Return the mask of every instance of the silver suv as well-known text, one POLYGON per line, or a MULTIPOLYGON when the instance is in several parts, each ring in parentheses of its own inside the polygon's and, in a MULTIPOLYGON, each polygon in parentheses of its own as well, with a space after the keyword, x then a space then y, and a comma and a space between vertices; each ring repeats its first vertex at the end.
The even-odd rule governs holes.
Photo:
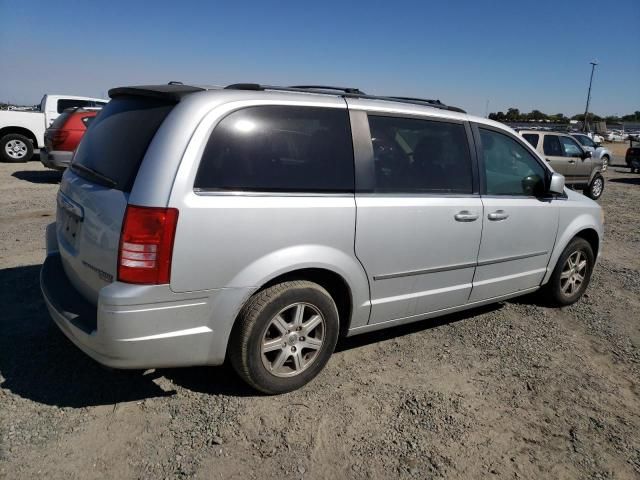
POLYGON ((604 179, 602 175, 603 167, 603 158, 593 157, 593 152, 582 147, 572 135, 557 132, 526 130, 520 130, 520 135, 527 140, 552 167, 557 172, 566 177, 566 183, 583 190, 584 194, 590 198, 596 200, 602 195, 604 188, 604 179))
POLYGON ((585 197, 564 188, 564 181, 527 142, 502 124, 475 117, 436 101, 364 95, 360 90, 322 87, 270 87, 241 83, 220 90, 178 85, 117 88, 110 91, 111 99, 86 134, 60 184, 56 222, 47 228, 47 257, 41 272, 41 286, 49 311, 60 329, 81 349, 102 364, 122 369, 222 364, 227 358, 242 378, 264 393, 280 393, 299 388, 317 375, 327 362, 339 338, 430 318, 544 289, 548 299, 562 306, 576 302, 585 291, 601 247, 603 228, 600 206, 585 197))

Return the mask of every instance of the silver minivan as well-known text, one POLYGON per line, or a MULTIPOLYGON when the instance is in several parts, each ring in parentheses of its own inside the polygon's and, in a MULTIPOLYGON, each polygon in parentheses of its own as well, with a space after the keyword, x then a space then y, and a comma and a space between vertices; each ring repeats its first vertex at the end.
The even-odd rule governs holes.
POLYGON ((367 95, 356 89, 324 87, 273 87, 241 83, 221 89, 172 84, 111 89, 111 100, 89 128, 60 184, 56 222, 46 229, 47 256, 41 272, 41 288, 52 318, 72 342, 100 363, 117 368, 148 368, 222 364, 227 358, 244 380, 264 393, 280 393, 299 388, 315 377, 326 364, 339 338, 421 320, 533 292, 543 287, 547 298, 559 306, 576 302, 586 290, 603 239, 602 211, 595 202, 564 187, 564 181, 525 140, 504 125, 470 115, 436 101, 367 95))

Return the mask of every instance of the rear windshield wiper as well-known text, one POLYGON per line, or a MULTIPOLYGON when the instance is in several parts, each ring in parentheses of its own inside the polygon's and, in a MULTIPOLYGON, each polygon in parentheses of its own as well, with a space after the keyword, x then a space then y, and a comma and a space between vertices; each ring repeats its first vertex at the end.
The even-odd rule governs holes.
POLYGON ((75 171, 84 175, 90 179, 102 185, 110 188, 114 188, 117 186, 117 182, 106 176, 90 168, 83 165, 79 164, 72 163, 70 168, 75 171))

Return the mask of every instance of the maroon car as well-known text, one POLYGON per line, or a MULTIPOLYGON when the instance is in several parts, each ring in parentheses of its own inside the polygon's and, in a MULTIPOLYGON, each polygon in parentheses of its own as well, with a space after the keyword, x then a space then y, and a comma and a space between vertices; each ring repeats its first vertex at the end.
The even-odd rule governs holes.
POLYGON ((100 111, 100 109, 71 108, 64 111, 51 125, 45 132, 44 139, 45 147, 40 149, 40 157, 41 161, 46 167, 54 169, 62 170, 66 169, 69 165, 74 152, 89 125, 100 111))

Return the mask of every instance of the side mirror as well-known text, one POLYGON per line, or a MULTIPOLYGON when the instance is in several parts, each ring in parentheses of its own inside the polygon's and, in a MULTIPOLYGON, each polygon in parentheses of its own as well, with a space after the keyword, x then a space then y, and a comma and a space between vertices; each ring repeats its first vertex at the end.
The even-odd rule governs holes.
POLYGON ((592 157, 592 152, 590 151, 585 151, 587 150, 583 151, 582 158, 583 160, 592 157))
POLYGON ((560 194, 564 193, 565 182, 565 178, 563 175, 554 172, 552 175, 549 187, 548 189, 550 193, 560 194))

